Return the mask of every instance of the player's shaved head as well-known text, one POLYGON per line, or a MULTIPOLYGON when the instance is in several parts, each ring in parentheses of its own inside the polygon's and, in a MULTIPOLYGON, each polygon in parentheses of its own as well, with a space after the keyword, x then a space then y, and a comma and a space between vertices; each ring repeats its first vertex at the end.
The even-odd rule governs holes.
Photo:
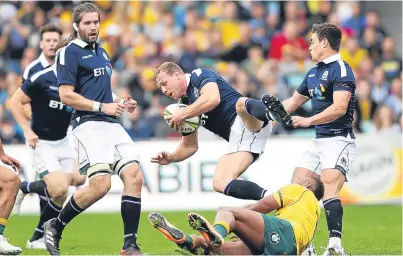
POLYGON ((324 186, 323 182, 319 179, 315 177, 300 177, 295 183, 306 187, 312 191, 319 202, 323 197, 324 195, 324 186))
POLYGON ((169 75, 173 75, 175 72, 184 73, 182 69, 176 63, 170 62, 164 62, 158 67, 157 68, 155 72, 155 76, 158 76, 159 73, 163 72, 169 75))

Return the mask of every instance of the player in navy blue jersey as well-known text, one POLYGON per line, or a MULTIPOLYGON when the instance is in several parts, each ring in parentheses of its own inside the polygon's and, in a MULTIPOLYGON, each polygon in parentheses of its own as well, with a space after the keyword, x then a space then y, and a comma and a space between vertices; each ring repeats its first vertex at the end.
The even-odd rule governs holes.
POLYGON ((139 248, 137 244, 137 234, 141 209, 141 193, 143 178, 139 165, 139 160, 134 143, 119 122, 118 118, 123 111, 134 112, 137 103, 128 96, 124 99, 113 97, 111 86, 111 76, 112 70, 109 58, 106 52, 97 42, 100 23, 100 11, 94 3, 82 3, 74 7, 72 14, 73 29, 70 43, 61 50, 57 62, 57 80, 61 102, 73 108, 71 124, 73 128, 72 133, 77 141, 80 173, 88 176, 89 186, 78 189, 61 211, 57 218, 45 222, 44 226, 46 247, 51 255, 60 255, 59 243, 65 226, 75 217, 107 194, 111 186, 111 175, 117 174, 122 180, 124 186, 121 204, 121 210, 124 227, 124 243, 121 254, 128 255, 134 255, 139 254, 139 248))
MULTIPOLYGON (((230 143, 227 153, 221 157, 217 165, 213 179, 213 187, 215 191, 237 198, 244 199, 259 200, 264 197, 266 191, 254 182, 237 179, 264 151, 267 140, 272 128, 270 121, 261 121, 254 116, 258 115, 265 116, 265 106, 261 101, 243 97, 225 80, 212 70, 201 68, 193 70, 190 74, 185 74, 177 64, 168 61, 158 67, 156 73, 157 86, 168 96, 188 105, 185 109, 176 111, 170 118, 169 123, 176 131, 184 120, 196 116, 201 116, 201 124, 208 130, 218 135, 230 143), (256 105, 263 110, 255 114, 256 105)), ((167 164, 182 161, 192 156, 198 149, 198 131, 183 137, 177 150, 171 153, 161 152, 150 161, 160 164, 167 164)))
MULTIPOLYGON (((49 198, 47 204, 41 212, 41 216, 39 222, 31 239, 27 241, 27 248, 34 249, 46 249, 43 237, 43 223, 50 219, 57 217, 67 197, 68 189, 70 185, 81 185, 86 181, 80 177, 77 179, 78 175, 74 175, 76 168, 76 159, 73 147, 68 139, 67 132, 71 117, 71 108, 61 103, 58 91, 56 73, 56 64, 55 64, 43 70, 36 73, 23 82, 22 86, 15 92, 10 101, 10 108, 14 117, 23 130, 29 146, 32 152, 33 168, 37 173, 41 179, 33 182, 22 182, 20 188, 14 208, 15 213, 18 214, 22 202, 26 194, 31 193, 35 193, 42 197, 49 198), (32 113, 31 124, 26 117, 24 111, 24 104, 30 104, 32 113)), ((66 45, 63 42, 59 44, 58 49, 66 45)), ((46 32, 49 33, 59 33, 57 32, 46 32)))
MULTIPOLYGON (((309 50, 312 58, 318 64, 310 70, 297 90, 291 98, 287 99, 281 104, 275 97, 267 95, 263 98, 269 111, 281 121, 291 119, 287 113, 292 113, 306 102, 311 100, 313 112, 313 116, 307 118, 296 116, 291 117, 293 127, 306 127, 315 126, 316 138, 313 143, 302 155, 294 171, 292 181, 296 180, 303 176, 320 177, 326 187, 323 200, 329 232, 329 241, 325 255, 333 254, 346 255, 341 243, 343 209, 339 197, 339 192, 345 182, 347 173, 350 169, 355 158, 356 150, 355 138, 352 126, 354 112, 356 83, 351 67, 341 59, 339 51, 342 34, 337 26, 326 23, 313 25, 311 43, 309 50)), ((309 250, 314 251, 314 246, 309 250)))

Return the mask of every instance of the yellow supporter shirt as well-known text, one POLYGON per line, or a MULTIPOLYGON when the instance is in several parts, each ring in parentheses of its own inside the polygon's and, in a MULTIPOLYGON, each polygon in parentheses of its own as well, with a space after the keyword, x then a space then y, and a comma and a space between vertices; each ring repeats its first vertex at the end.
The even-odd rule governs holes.
POLYGON ((289 184, 273 194, 273 196, 281 208, 277 209, 275 216, 280 219, 287 220, 292 225, 294 232, 298 254, 300 255, 306 248, 313 239, 320 216, 320 207, 318 201, 312 191, 305 187, 297 184, 289 184))

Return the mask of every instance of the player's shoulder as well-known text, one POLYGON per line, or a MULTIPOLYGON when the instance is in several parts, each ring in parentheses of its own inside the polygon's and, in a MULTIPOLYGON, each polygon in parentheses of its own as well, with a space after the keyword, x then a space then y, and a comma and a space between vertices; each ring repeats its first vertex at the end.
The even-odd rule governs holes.
POLYGON ((33 74, 42 70, 43 68, 42 66, 39 58, 36 59, 27 65, 24 71, 23 75, 23 79, 25 80, 29 79, 29 77, 33 74))
POLYGON ((54 65, 51 66, 38 72, 31 76, 31 77, 29 80, 33 83, 39 83, 42 81, 48 80, 52 80, 56 79, 56 70, 54 65))
POLYGON ((342 79, 355 80, 353 71, 351 67, 348 63, 341 59, 339 59, 335 61, 331 63, 330 63, 329 67, 331 70, 330 75, 332 75, 334 79, 342 79))

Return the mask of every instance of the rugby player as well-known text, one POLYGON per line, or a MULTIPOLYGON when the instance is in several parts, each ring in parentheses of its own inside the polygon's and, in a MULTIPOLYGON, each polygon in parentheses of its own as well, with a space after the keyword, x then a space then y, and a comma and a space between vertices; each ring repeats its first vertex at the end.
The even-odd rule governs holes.
POLYGON ((276 192, 260 200, 256 203, 242 208, 221 208, 217 212, 213 226, 202 216, 196 213, 190 213, 187 218, 191 227, 200 232, 201 237, 188 235, 174 226, 160 213, 150 213, 149 218, 150 223, 167 238, 183 248, 193 252, 199 247, 208 248, 215 254, 250 255, 300 255, 313 239, 320 216, 320 207, 318 201, 322 199, 324 191, 323 183, 319 179, 310 177, 303 177, 295 183, 287 185, 281 188, 276 192), (224 238, 233 232, 241 241, 224 242, 224 238), (275 216, 266 215, 275 210, 275 216))
MULTIPOLYGON (((212 70, 201 68, 195 69, 189 74, 185 74, 177 64, 170 62, 165 62, 156 69, 156 79, 157 85, 163 93, 172 98, 188 105, 187 107, 176 111, 169 119, 171 127, 177 130, 185 119, 201 115, 201 124, 207 129, 229 142, 228 151, 219 159, 213 179, 213 187, 215 191, 237 198, 244 199, 258 200, 264 197, 266 190, 251 181, 237 179, 264 151, 267 140, 272 128, 271 121, 266 120, 266 108, 260 100, 250 99, 242 96, 225 80, 212 70), (264 121, 258 119, 259 114, 264 121), (261 110, 256 112, 256 106, 261 110)), ((173 152, 161 152, 151 159, 151 162, 163 165, 182 161, 192 156, 198 149, 198 134, 196 130, 193 134, 183 135, 178 148, 173 152)))
POLYGON ((97 42, 100 24, 100 12, 98 6, 92 3, 82 3, 74 7, 72 14, 73 28, 70 43, 60 51, 60 55, 57 60, 57 80, 61 102, 74 109, 71 124, 73 128, 72 132, 78 143, 78 153, 80 173, 88 175, 89 185, 77 190, 63 208, 57 217, 44 223, 45 241, 47 249, 51 255, 60 255, 59 243, 65 226, 75 217, 107 194, 111 186, 111 175, 117 174, 122 180, 124 186, 121 202, 121 211, 124 229, 124 243, 121 251, 122 255, 136 255, 140 253, 137 243, 137 234, 141 209, 141 193, 143 178, 139 165, 139 157, 136 153, 135 145, 119 122, 118 118, 123 111, 134 112, 137 103, 129 96, 123 99, 113 97, 111 86, 111 78, 112 70, 109 58, 106 52, 97 42))
MULTIPOLYGON (((262 98, 269 112, 280 120, 291 119, 288 113, 292 113, 305 103, 311 99, 313 116, 307 118, 296 116, 292 116, 292 127, 306 127, 315 126, 316 136, 311 145, 302 155, 294 171, 292 179, 293 183, 305 176, 319 178, 323 181, 325 188, 323 203, 325 209, 329 234, 329 241, 324 255, 347 255, 341 244, 343 209, 339 196, 339 192, 346 180, 346 176, 351 167, 356 155, 355 137, 352 126, 355 104, 355 97, 356 81, 351 67, 341 59, 339 52, 342 35, 341 30, 336 26, 328 23, 314 24, 312 29, 311 44, 309 48, 311 59, 318 63, 306 74, 305 78, 292 97, 280 103, 274 96, 267 95, 262 98)), ((312 256, 315 251, 312 245, 309 252, 312 256)))

